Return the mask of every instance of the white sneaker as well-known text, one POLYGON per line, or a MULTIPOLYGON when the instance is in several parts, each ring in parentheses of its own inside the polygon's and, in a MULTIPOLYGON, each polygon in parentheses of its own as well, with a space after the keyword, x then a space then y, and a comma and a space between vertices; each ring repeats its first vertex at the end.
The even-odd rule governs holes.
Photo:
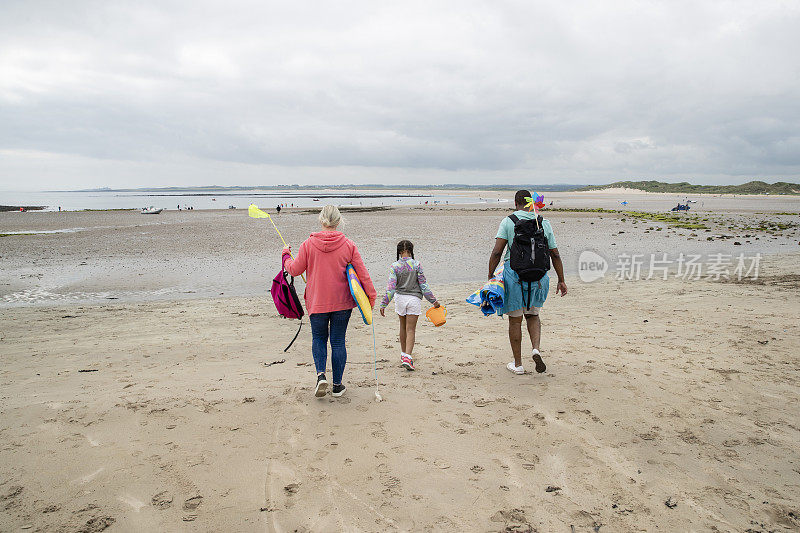
POLYGON ((317 374, 317 383, 315 389, 315 397, 320 398, 325 396, 327 391, 328 383, 324 374, 317 374))
POLYGON ((524 369, 522 365, 518 366, 518 367, 514 365, 514 362, 509 362, 507 365, 507 369, 511 372, 518 375, 521 375, 525 373, 524 369))

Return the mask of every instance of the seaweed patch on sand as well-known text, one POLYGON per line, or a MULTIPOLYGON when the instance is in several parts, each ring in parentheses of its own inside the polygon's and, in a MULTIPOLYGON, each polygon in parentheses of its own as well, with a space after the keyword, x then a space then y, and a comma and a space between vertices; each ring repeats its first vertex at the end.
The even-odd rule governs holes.
POLYGON ((20 206, 0 205, 0 212, 19 211, 22 209, 26 211, 36 211, 43 210, 47 208, 47 206, 20 206))

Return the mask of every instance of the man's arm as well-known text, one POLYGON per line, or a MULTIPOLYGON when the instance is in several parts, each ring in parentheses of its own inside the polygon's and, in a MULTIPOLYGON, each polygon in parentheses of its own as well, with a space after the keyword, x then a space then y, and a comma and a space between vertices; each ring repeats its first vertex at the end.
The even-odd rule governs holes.
POLYGON ((500 238, 496 238, 496 242, 494 247, 490 255, 489 266, 489 270, 488 279, 491 280, 494 275, 494 273, 502 258, 502 256, 508 241, 504 239, 500 238))
POLYGON ((566 295, 567 291, 567 287, 564 279, 563 264, 559 252, 557 248, 551 248, 550 253, 552 263, 558 277, 558 281, 556 289, 556 293, 557 295, 560 291, 562 296, 566 295))

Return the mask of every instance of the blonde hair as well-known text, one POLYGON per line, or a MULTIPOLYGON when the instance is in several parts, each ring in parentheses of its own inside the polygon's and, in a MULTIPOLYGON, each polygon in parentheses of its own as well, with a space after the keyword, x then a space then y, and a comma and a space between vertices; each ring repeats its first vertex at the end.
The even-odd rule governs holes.
POLYGON ((333 205, 325 205, 321 211, 318 218, 321 224, 326 227, 334 229, 342 223, 342 217, 338 208, 333 205))

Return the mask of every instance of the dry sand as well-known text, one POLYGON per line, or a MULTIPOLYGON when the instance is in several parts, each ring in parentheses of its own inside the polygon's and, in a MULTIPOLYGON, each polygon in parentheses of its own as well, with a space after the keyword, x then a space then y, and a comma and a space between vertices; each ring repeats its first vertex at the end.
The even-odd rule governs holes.
POLYGON ((288 355, 281 351, 294 332, 295 323, 277 318, 267 298, 239 298, 117 305, 22 308, 3 311, 0 415, 0 530, 94 531, 108 523, 116 531, 383 531, 387 530, 482 531, 502 530, 577 531, 737 531, 798 530, 800 483, 800 305, 797 255, 772 260, 764 285, 679 280, 574 284, 566 297, 548 300, 543 315, 543 351, 548 372, 514 377, 503 367, 509 358, 504 319, 482 317, 462 300, 469 286, 438 287, 450 315, 445 327, 420 326, 415 373, 398 368, 395 316, 377 320, 380 389, 385 402, 375 403, 370 329, 354 322, 349 331, 348 392, 341 398, 313 399, 309 332, 306 328, 288 355))
MULTIPOLYGON (((484 317, 463 301, 482 274, 500 212, 453 213, 446 209, 348 215, 350 227, 381 287, 399 226, 419 241, 432 286, 449 311, 446 326, 419 325, 414 373, 399 368, 396 316, 376 320, 381 404, 374 401, 371 329, 354 319, 348 331, 347 391, 344 397, 315 399, 308 325, 288 354, 282 351, 296 331, 296 322, 278 318, 264 290, 273 274, 270 261, 280 248, 239 212, 172 213, 160 219, 104 213, 38 214, 28 219, 0 217, 4 229, 37 220, 41 228, 82 227, 75 233, 2 237, 0 295, 47 293, 58 298, 5 301, 0 328, 0 531, 550 531, 797 531, 800 524, 800 253, 775 253, 797 246, 795 233, 777 238, 763 234, 742 251, 764 250, 760 281, 743 283, 679 280, 581 282, 569 274, 569 295, 549 298, 542 313, 545 374, 512 375, 504 368, 510 358, 504 318, 484 317), (242 285, 247 296, 199 298, 206 276, 217 279, 204 295, 242 285), (125 296, 125 280, 134 287, 123 302, 96 303, 102 298, 125 296), (464 282, 446 283, 448 269, 462 273, 464 282), (169 300, 152 300, 167 287, 169 300), (240 259, 257 249, 256 262, 240 259)), ((677 242, 711 252, 730 241, 708 243, 680 229, 651 232, 618 216, 552 213, 560 248, 572 259, 588 244, 651 253, 677 242)), ((314 215, 291 212, 283 221, 292 242, 308 234, 314 215)))

